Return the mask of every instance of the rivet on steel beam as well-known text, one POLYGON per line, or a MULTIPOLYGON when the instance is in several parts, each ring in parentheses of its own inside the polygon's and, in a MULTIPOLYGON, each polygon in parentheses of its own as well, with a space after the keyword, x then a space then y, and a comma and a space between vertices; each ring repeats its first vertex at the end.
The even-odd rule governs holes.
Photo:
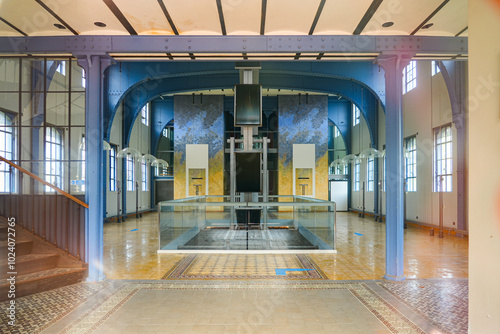
POLYGON ((243 49, 246 49, 246 46, 243 46, 243 49))
POLYGON ((323 45, 320 47, 323 49, 326 47, 323 45))
POLYGON ((165 42, 168 42, 170 40, 167 38, 166 37, 165 42))
POLYGON ((325 38, 321 38, 322 41, 325 41, 325 38))
POLYGON ((165 46, 165 49, 168 49, 168 46, 165 46))
POLYGON ((188 49, 191 49, 191 46, 188 46, 188 49))
POLYGON ((245 42, 248 40, 245 38, 242 40, 245 42))
POLYGON ((302 46, 298 45, 298 49, 301 49, 301 47, 302 46))

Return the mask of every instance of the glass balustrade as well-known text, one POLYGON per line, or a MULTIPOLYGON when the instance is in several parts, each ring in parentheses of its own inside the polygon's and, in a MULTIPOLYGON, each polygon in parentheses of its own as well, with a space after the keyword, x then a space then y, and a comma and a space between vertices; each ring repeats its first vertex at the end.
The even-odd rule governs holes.
POLYGON ((201 196, 177 200, 160 202, 158 206, 159 218, 159 250, 315 250, 335 250, 335 203, 327 201, 298 196, 269 196, 267 202, 263 202, 260 196, 257 202, 238 201, 231 202, 229 196, 201 196))

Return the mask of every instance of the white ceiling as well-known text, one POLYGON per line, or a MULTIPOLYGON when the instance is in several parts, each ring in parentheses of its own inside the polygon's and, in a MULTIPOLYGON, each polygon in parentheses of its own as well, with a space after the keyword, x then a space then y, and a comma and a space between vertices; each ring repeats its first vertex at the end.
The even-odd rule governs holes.
MULTIPOLYGON (((103 0, 0 0, 0 36, 117 35, 209 35, 213 36, 230 35, 348 35, 355 34, 368 35, 467 36, 468 28, 467 0, 285 0, 103 0), (393 22, 392 26, 385 28, 381 25, 387 22, 393 22), (94 22, 103 22, 106 27, 98 27, 94 22), (423 29, 424 24, 431 27, 423 29)), ((279 54, 274 56, 266 55, 267 59, 293 59, 294 55, 279 54)), ((169 55, 169 59, 191 59, 193 54, 169 55)), ((313 55, 298 54, 302 60, 314 59, 313 55)), ((225 55, 227 59, 234 57, 241 60, 244 55, 225 55)), ((260 60, 259 55, 249 55, 249 59, 260 60)), ((141 55, 152 60, 153 55, 141 55)), ((325 54, 323 59, 336 56, 325 54)), ((160 58, 167 57, 163 53, 160 58)))
MULTIPOLYGON (((367 22, 360 34, 393 35, 409 35, 422 23, 428 19, 428 23, 433 23, 433 27, 417 30, 416 35, 454 36, 467 27, 467 0, 405 0, 399 1, 389 0, 241 0, 52 0, 0 0, 0 17, 16 28, 10 26, 4 22, 0 22, 0 36, 21 36, 22 32, 30 36, 73 35, 71 28, 79 35, 122 35, 131 33, 120 20, 116 11, 112 11, 106 3, 112 2, 138 35, 175 34, 159 3, 163 3, 179 35, 221 35, 222 31, 217 2, 221 4, 226 35, 259 35, 263 21, 265 26, 264 35, 290 34, 294 35, 309 34, 321 3, 323 7, 312 33, 317 35, 324 34, 352 34, 360 23, 372 3, 381 3, 367 22), (54 24, 65 24, 61 21, 66 23, 67 29, 58 29, 54 24), (107 25, 103 28, 95 27, 94 22, 102 22, 107 25), (395 24, 388 28, 383 28, 382 24, 389 21, 395 24), (266 5, 265 20, 262 21, 263 5, 266 5), (443 4, 442 8, 429 18, 432 13, 443 4)), ((460 36, 466 36, 466 31, 460 36)))

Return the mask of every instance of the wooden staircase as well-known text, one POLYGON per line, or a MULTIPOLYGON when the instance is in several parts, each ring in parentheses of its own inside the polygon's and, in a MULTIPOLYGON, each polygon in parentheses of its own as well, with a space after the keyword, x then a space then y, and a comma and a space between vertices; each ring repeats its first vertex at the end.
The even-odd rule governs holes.
POLYGON ((10 284, 7 278, 15 276, 15 298, 52 289, 76 283, 83 281, 86 276, 86 264, 82 261, 58 248, 27 230, 16 224, 15 229, 15 270, 11 270, 8 265, 8 256, 10 252, 8 245, 8 237, 13 235, 8 235, 8 223, 6 217, 0 217, 0 301, 7 300, 10 284), (13 271, 17 273, 14 276, 8 273, 13 271))

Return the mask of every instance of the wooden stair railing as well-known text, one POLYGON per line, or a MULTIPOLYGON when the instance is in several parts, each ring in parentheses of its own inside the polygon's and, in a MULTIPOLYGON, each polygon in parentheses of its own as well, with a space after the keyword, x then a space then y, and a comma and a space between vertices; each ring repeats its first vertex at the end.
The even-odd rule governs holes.
POLYGON ((85 244, 83 239, 85 235, 84 230, 85 212, 80 207, 89 208, 88 204, 74 196, 53 185, 27 170, 5 158, 0 155, 0 160, 46 186, 54 190, 54 194, 18 194, 14 194, 10 193, 0 194, 0 215, 7 217, 14 217, 17 223, 57 247, 76 257, 80 260, 83 256, 84 249, 81 247, 85 244))

